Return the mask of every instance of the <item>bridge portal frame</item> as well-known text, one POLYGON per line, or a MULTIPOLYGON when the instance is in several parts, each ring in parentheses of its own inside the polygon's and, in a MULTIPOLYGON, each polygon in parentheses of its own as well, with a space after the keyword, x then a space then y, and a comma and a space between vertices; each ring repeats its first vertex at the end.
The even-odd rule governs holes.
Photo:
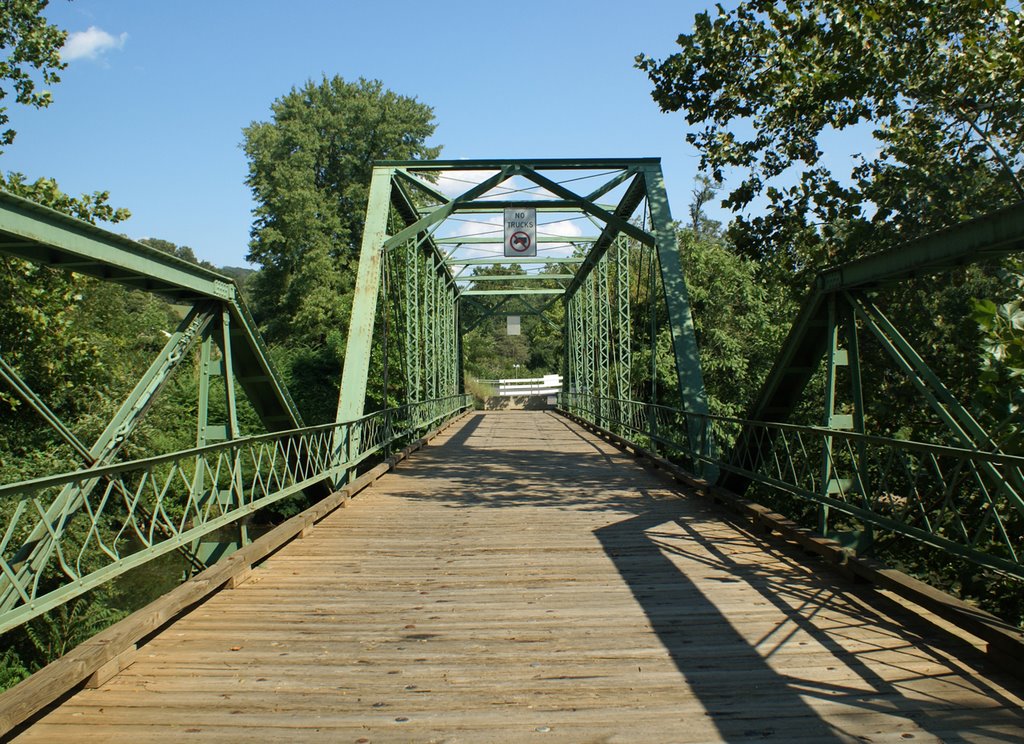
MULTIPOLYGON (((404 317, 419 319, 407 325, 404 342, 407 351, 424 343, 414 332, 442 338, 442 348, 435 351, 437 368, 430 373, 461 385, 461 347, 458 341, 459 307, 480 295, 503 295, 538 313, 560 298, 566 307, 566 372, 575 385, 600 379, 608 389, 613 381, 619 395, 629 384, 629 351, 620 341, 612 354, 611 344, 629 335, 629 291, 625 241, 632 240, 656 252, 660 289, 667 310, 681 406, 690 413, 707 414, 707 401, 683 268, 659 158, 583 159, 382 161, 374 164, 336 419, 341 422, 364 414, 372 352, 388 258, 406 246, 403 271, 409 272, 415 261, 428 260, 442 299, 455 305, 432 326, 430 318, 422 318, 422 309, 405 294, 404 317), (458 258, 453 255, 459 246, 501 242, 500 238, 472 236, 465 239, 435 234, 446 220, 460 214, 481 215, 511 207, 531 207, 542 213, 572 213, 584 217, 599 230, 599 235, 567 238, 584 255, 543 258, 458 258), (516 286, 515 277, 508 277, 512 286, 501 289, 463 288, 461 274, 468 266, 529 264, 557 264, 560 273, 551 279, 562 288, 516 286), (579 178, 558 182, 556 173, 606 172, 599 186, 582 195, 564 184, 579 178), (579 366, 585 355, 568 346, 585 344, 605 349, 600 359, 585 364, 594 374, 584 373, 579 366), (468 187, 456 195, 445 194, 433 179, 455 179, 460 173, 468 187), (577 307, 581 301, 595 313, 595 322, 584 322, 577 307), (510 188, 504 184, 517 176, 529 185, 524 189, 510 188), (598 203, 613 194, 619 194, 615 204, 598 203), (531 301, 535 295, 550 301, 539 307, 531 301), (609 298, 603 304, 596 293, 609 298)), ((420 381, 413 379, 409 390, 418 390, 420 381)), ((552 242, 556 238, 540 235, 540 242, 552 242)))

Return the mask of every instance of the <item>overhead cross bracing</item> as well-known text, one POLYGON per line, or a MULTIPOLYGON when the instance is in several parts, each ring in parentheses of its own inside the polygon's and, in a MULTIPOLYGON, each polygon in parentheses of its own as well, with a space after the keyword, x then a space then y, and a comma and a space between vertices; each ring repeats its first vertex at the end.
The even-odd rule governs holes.
MULTIPOLYGON (((375 165, 369 202, 339 409, 339 420, 361 415, 376 324, 388 317, 401 318, 406 330, 402 343, 412 371, 413 355, 422 360, 431 378, 460 364, 452 338, 459 335, 420 312, 441 298, 455 308, 451 318, 457 332, 465 305, 479 298, 500 298, 499 304, 471 305, 487 318, 501 312, 539 315, 558 301, 565 310, 565 376, 570 387, 603 396, 630 397, 629 314, 632 251, 647 250, 659 274, 654 282, 667 307, 681 406, 692 413, 706 413, 704 388, 680 257, 658 158, 637 159, 384 161, 375 165), (537 216, 522 256, 508 250, 504 219, 507 210, 528 210, 537 216), (440 348, 427 348, 424 338, 442 337, 440 348)), ((418 378, 412 380, 411 397, 427 395, 425 381, 418 378)))

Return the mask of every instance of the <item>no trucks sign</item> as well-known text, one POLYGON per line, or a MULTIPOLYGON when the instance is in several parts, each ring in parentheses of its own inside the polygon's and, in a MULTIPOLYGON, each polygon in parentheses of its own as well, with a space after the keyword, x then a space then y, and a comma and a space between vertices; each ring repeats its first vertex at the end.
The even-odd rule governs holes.
POLYGON ((536 235, 536 208, 505 208, 504 213, 504 257, 533 257, 537 256, 536 235))

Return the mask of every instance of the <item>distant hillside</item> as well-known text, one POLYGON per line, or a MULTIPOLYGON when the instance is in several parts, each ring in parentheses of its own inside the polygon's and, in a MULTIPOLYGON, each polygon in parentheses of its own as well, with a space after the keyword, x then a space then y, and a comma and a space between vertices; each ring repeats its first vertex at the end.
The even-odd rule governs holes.
POLYGON ((253 268, 230 266, 217 267, 216 271, 235 280, 239 285, 243 285, 249 276, 256 272, 253 268))

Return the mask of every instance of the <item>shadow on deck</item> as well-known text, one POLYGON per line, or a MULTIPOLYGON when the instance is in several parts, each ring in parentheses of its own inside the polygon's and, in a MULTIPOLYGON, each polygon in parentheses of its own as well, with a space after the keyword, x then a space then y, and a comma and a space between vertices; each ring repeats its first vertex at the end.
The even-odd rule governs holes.
POLYGON ((632 512, 630 516, 593 531, 694 695, 698 697, 722 741, 778 740, 863 741, 915 738, 914 728, 943 740, 1019 741, 1024 725, 1019 698, 999 683, 989 684, 977 669, 1013 685, 960 637, 921 619, 893 600, 826 570, 818 576, 813 568, 820 558, 754 535, 731 514, 692 497, 669 501, 651 493, 650 472, 642 475, 647 487, 637 488, 637 471, 621 465, 624 456, 556 414, 546 414, 582 445, 577 452, 561 453, 523 447, 524 427, 504 425, 496 437, 499 444, 475 449, 471 440, 485 417, 478 413, 447 442, 442 457, 433 457, 424 478, 440 478, 472 487, 431 497, 455 508, 504 508, 517 507, 632 512), (815 646, 833 658, 822 668, 802 668, 799 674, 773 668, 772 659, 788 649, 815 646), (880 727, 874 738, 843 722, 874 713, 911 723, 904 732, 880 727), (752 638, 734 627, 761 607, 773 607, 781 617, 770 629, 752 638), (749 601, 735 605, 736 615, 723 613, 714 597, 731 586, 744 586, 749 601), (848 711, 826 720, 814 710, 814 699, 848 711), (709 518, 729 526, 710 537, 704 528, 709 518), (551 481, 572 483, 575 493, 551 492, 551 481), (952 694, 945 698, 926 683, 939 680, 952 694), (622 491, 629 496, 595 499, 594 494, 622 491), (862 641, 857 630, 870 628, 877 639, 862 641), (691 578, 688 568, 699 567, 700 582, 691 578), (510 479, 520 483, 514 493, 507 492, 510 479), (815 621, 826 610, 831 618, 823 624, 815 621), (957 691, 966 692, 973 702, 958 698, 957 691), (992 707, 987 715, 970 706, 992 707), (914 692, 920 682, 927 691, 914 692))
POLYGON ((24 740, 180 740, 233 740, 252 736, 339 741, 849 741, 1019 741, 1024 725, 1018 683, 990 668, 982 655, 953 633, 926 622, 874 590, 815 569, 815 559, 751 533, 726 513, 636 464, 635 460, 551 412, 475 413, 353 503, 322 521, 309 537, 289 545, 258 570, 256 580, 215 596, 140 649, 140 661, 98 690, 82 691, 24 733, 24 740))

